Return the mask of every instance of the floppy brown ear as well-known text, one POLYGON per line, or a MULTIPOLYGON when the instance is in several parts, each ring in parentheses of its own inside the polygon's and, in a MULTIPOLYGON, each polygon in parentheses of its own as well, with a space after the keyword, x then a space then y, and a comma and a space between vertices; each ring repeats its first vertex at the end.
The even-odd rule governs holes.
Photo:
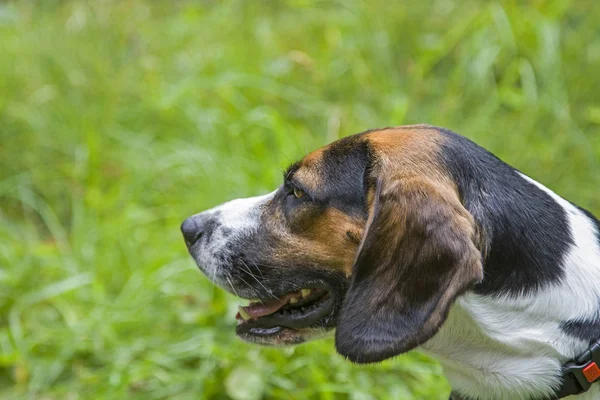
POLYGON ((395 178, 389 181, 378 180, 367 227, 353 266, 351 283, 343 304, 336 332, 336 348, 340 354, 357 363, 377 362, 410 350, 431 338, 446 319, 450 306, 456 297, 483 278, 481 254, 473 243, 474 225, 472 217, 462 205, 451 185, 438 183, 422 178, 395 178))

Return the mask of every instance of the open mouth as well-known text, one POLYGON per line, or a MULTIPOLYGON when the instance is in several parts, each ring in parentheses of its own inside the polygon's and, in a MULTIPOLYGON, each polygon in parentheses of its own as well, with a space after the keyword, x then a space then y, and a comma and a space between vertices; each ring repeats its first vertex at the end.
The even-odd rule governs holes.
POLYGON ((256 300, 252 300, 248 306, 239 306, 236 317, 238 324, 236 328, 236 334, 249 339, 249 336, 266 338, 280 336, 286 333, 289 340, 293 335, 291 331, 296 331, 308 328, 325 328, 328 324, 336 304, 334 297, 330 292, 322 288, 307 288, 299 291, 288 293, 277 298, 256 300))

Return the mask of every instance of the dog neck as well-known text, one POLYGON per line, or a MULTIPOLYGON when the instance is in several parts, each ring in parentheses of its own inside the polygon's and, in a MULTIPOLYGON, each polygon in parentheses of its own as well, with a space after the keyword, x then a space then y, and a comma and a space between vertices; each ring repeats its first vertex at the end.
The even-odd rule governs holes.
MULTIPOLYGON (((471 293, 466 294, 459 299, 450 311, 447 321, 433 338, 422 346, 423 350, 438 360, 454 390, 466 399, 548 399, 561 384, 561 367, 565 362, 578 356, 586 350, 590 343, 564 332, 558 312, 552 315, 551 309, 567 309, 569 305, 560 302, 561 294, 555 295, 549 291, 546 296, 534 296, 527 298, 494 298, 471 293)), ((580 399, 600 399, 600 385, 594 385, 590 391, 582 395, 570 397, 580 399)))
MULTIPOLYGON (((450 311, 447 320, 436 335, 421 348, 439 360, 449 381, 458 395, 470 399, 548 399, 561 384, 561 365, 579 356, 589 347, 590 341, 600 337, 600 249, 598 223, 590 214, 571 204, 537 182, 524 177, 546 193, 564 209, 567 221, 564 231, 570 232, 571 243, 564 255, 560 266, 563 273, 560 279, 521 294, 508 291, 504 293, 482 293, 475 290, 460 297, 450 311)), ((600 384, 594 384, 589 392, 568 399, 600 399, 600 384)), ((544 268, 544 265, 527 265, 528 268, 544 268)), ((514 268, 508 264, 507 269, 514 268)))

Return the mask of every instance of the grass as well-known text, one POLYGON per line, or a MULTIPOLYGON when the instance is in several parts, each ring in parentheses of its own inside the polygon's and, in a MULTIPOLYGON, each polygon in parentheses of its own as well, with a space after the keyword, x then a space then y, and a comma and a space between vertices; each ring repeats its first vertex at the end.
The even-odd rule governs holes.
POLYGON ((0 3, 0 399, 326 399, 446 399, 450 390, 436 363, 415 352, 377 366, 355 367, 335 354, 331 339, 285 350, 259 348, 239 342, 233 334, 236 300, 210 284, 196 269, 187 255, 177 227, 184 217, 232 198, 268 192, 280 183, 280 171, 291 161, 332 140, 373 127, 425 122, 459 131, 574 202, 600 214, 600 73, 600 5, 593 2, 558 0, 521 2, 429 1, 392 4, 382 0, 248 2, 244 1, 154 2, 108 0, 100 2, 54 1, 0 3))

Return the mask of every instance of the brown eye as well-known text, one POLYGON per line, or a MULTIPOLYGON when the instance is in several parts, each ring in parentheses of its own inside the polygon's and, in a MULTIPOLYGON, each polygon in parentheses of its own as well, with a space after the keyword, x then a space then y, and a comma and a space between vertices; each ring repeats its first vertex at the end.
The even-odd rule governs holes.
POLYGON ((294 196, 298 199, 303 198, 301 197, 305 196, 305 192, 297 188, 294 188, 293 190, 294 196))

